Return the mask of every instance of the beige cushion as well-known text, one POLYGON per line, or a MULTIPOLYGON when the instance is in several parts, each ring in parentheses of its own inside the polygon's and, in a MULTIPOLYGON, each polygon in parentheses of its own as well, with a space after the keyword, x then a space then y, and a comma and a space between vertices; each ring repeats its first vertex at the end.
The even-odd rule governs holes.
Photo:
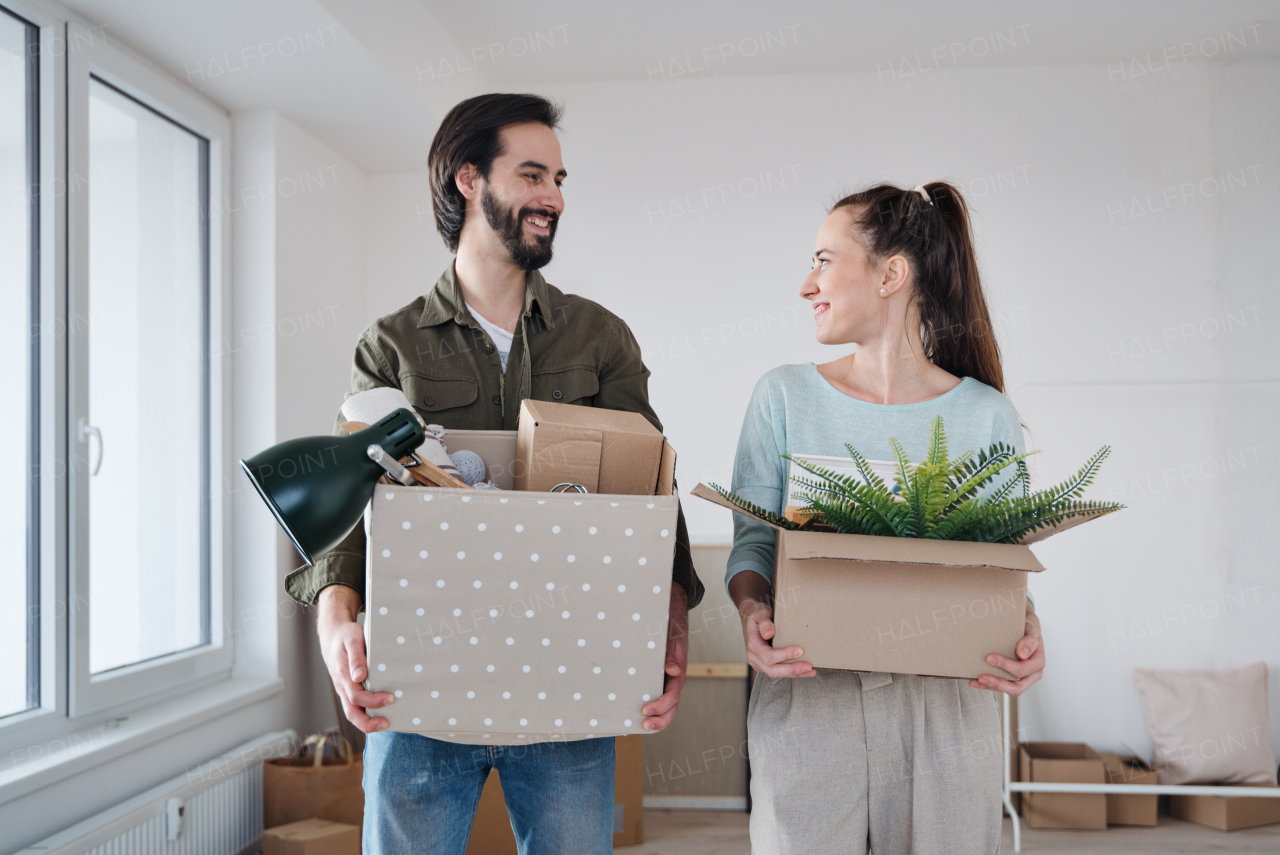
POLYGON ((1277 767, 1270 740, 1267 695, 1267 667, 1263 661, 1239 668, 1213 671, 1181 670, 1135 670, 1134 680, 1142 699, 1146 721, 1154 744, 1154 763, 1163 784, 1213 783, 1277 783, 1277 767))

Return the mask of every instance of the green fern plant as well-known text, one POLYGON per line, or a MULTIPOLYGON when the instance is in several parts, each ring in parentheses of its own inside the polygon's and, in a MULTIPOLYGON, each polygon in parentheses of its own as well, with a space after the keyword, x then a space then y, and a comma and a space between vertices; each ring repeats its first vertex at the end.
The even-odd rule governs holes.
POLYGON ((801 489, 792 496, 804 503, 799 523, 755 505, 713 483, 711 487, 736 507, 780 528, 795 530, 822 526, 839 533, 1017 544, 1036 530, 1074 518, 1101 516, 1124 508, 1122 504, 1082 500, 1083 492, 1092 482, 1111 448, 1104 446, 1073 476, 1048 489, 1031 492, 1026 458, 1037 452, 1019 452, 1002 442, 949 459, 942 416, 936 417, 931 425, 928 451, 925 460, 912 466, 897 438, 890 438, 896 465, 892 488, 872 469, 864 457, 850 444, 844 444, 860 477, 844 475, 787 454, 780 455, 814 477, 792 479, 801 489), (986 495, 981 494, 1002 473, 1012 468, 1010 477, 986 495))

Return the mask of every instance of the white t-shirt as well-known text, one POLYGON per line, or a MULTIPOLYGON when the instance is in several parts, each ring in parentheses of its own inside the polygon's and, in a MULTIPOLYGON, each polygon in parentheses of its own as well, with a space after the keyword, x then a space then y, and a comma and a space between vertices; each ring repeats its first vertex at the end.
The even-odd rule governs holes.
POLYGON ((469 304, 465 304, 469 312, 481 327, 491 338, 499 353, 502 371, 505 373, 509 354, 513 343, 514 334, 494 324, 483 317, 469 304))

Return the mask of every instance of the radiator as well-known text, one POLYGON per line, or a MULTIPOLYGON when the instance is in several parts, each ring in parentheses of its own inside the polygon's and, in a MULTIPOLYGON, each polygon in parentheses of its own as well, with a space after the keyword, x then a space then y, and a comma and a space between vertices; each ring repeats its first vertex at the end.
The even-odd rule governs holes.
POLYGON ((239 855, 257 850, 263 833, 262 761, 293 753, 298 737, 292 729, 266 734, 194 769, 21 851, 18 855, 239 855))

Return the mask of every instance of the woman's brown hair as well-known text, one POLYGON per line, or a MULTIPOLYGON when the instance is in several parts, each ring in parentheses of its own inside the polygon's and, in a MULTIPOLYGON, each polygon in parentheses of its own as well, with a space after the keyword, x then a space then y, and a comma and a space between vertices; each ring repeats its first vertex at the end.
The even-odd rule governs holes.
POLYGON ((970 376, 1003 393, 1004 381, 1000 355, 979 275, 967 205, 959 191, 947 182, 934 182, 924 186, 928 199, 918 191, 882 184, 847 196, 834 204, 832 211, 850 207, 854 221, 855 235, 874 262, 896 255, 906 256, 914 272, 914 299, 919 309, 924 353, 934 364, 959 377, 970 376))

